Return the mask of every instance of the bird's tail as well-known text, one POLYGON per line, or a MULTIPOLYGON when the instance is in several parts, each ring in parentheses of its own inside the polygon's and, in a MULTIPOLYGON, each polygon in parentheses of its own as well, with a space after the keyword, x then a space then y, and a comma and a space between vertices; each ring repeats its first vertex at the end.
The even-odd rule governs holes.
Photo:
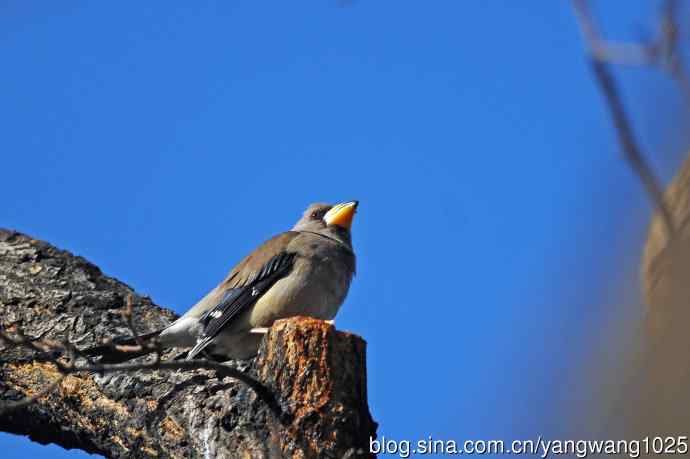
MULTIPOLYGON (((119 363, 154 352, 155 349, 145 348, 140 350, 128 351, 117 349, 117 346, 136 346, 138 343, 134 337, 124 336, 113 338, 111 343, 94 346, 80 351, 84 355, 91 357, 100 357, 100 363, 107 364, 114 364, 119 363)), ((145 343, 157 337, 163 329, 138 336, 140 340, 145 343)))

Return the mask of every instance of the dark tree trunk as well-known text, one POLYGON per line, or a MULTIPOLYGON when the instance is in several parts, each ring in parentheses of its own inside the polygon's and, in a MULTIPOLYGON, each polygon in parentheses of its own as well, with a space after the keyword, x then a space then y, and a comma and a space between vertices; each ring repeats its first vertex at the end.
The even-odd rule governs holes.
MULTIPOLYGON (((256 360, 234 363, 262 382, 272 393, 283 414, 277 414, 251 388, 229 377, 218 379, 212 370, 176 371, 148 370, 107 375, 75 374, 67 377, 54 392, 19 410, 0 412, 0 430, 28 436, 34 441, 61 445, 111 457, 281 457, 368 457, 369 438, 376 435, 376 423, 372 420, 367 404, 365 342, 355 335, 338 331, 324 322, 307 318, 294 318, 276 323, 265 337, 256 360)), ((99 343, 105 338, 129 333, 121 312, 128 295, 134 294, 134 320, 137 330, 145 332, 168 324, 176 317, 171 311, 157 307, 149 298, 136 295, 128 286, 108 276, 84 259, 13 231, 0 230, 0 326, 10 333, 18 328, 33 339, 69 340, 81 348, 99 343)), ((0 344, 0 401, 11 401, 33 395, 60 376, 53 364, 27 350, 0 344)))

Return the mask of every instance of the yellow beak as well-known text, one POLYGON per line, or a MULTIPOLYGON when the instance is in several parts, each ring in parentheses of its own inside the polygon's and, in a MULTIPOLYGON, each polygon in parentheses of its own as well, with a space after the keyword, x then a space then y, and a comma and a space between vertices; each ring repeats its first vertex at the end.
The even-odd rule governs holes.
POLYGON ((351 229, 352 222, 358 205, 358 201, 352 201, 344 203, 338 204, 333 207, 324 215, 323 219, 327 225, 337 225, 347 229, 351 229))

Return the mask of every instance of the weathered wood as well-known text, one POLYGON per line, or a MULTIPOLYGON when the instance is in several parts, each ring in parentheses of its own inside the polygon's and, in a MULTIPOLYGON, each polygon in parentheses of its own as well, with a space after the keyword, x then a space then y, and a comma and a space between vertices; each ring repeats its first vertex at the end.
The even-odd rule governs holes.
MULTIPOLYGON (((365 342, 355 335, 338 331, 324 322, 308 318, 295 318, 274 323, 262 343, 259 356, 252 361, 231 363, 259 379, 274 395, 284 414, 278 417, 249 387, 228 377, 219 380, 212 371, 144 371, 111 375, 77 374, 68 376, 55 391, 22 409, 0 413, 0 430, 28 436, 34 441, 61 445, 111 457, 305 457, 368 457, 369 438, 377 432, 367 406, 365 342)), ((149 298, 136 295, 127 285, 107 276, 87 260, 13 231, 0 230, 0 324, 6 331, 19 326, 28 337, 70 341, 80 347, 93 345, 108 337, 129 332, 121 314, 127 295, 134 294, 133 318, 138 331, 148 331, 171 323, 176 314, 155 305, 149 298)), ((28 351, 0 344, 0 401, 10 401, 34 394, 60 376, 53 365, 28 351)))

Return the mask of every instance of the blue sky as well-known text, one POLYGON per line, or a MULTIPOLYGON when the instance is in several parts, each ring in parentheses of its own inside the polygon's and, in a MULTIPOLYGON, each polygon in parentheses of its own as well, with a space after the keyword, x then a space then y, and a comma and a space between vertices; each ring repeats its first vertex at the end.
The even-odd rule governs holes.
MULTIPOLYGON (((607 113, 586 66, 580 37, 567 2, 401 2, 360 0, 342 9, 335 0, 300 5, 286 2, 4 2, 0 13, 0 122, 5 128, 0 139, 0 226, 18 229, 85 257, 160 304, 181 313, 221 279, 234 263, 265 239, 292 226, 308 202, 359 199, 361 204, 353 229, 359 270, 336 325, 364 336, 368 343, 369 404, 383 436, 397 439, 443 438, 459 440, 559 435, 576 431, 572 415, 590 396, 591 386, 581 384, 583 369, 596 360, 623 312, 633 328, 642 307, 620 310, 621 291, 636 290, 637 261, 651 209, 638 182, 621 158, 607 113)), ((683 104, 667 77, 645 68, 617 71, 635 127, 659 174, 668 181, 689 141, 678 128, 683 104)), ((614 2, 598 2, 597 14, 609 34, 623 40, 641 36, 655 10, 654 2, 630 1, 624 9, 614 2)), ((0 434, 3 458, 83 456, 0 434)))

